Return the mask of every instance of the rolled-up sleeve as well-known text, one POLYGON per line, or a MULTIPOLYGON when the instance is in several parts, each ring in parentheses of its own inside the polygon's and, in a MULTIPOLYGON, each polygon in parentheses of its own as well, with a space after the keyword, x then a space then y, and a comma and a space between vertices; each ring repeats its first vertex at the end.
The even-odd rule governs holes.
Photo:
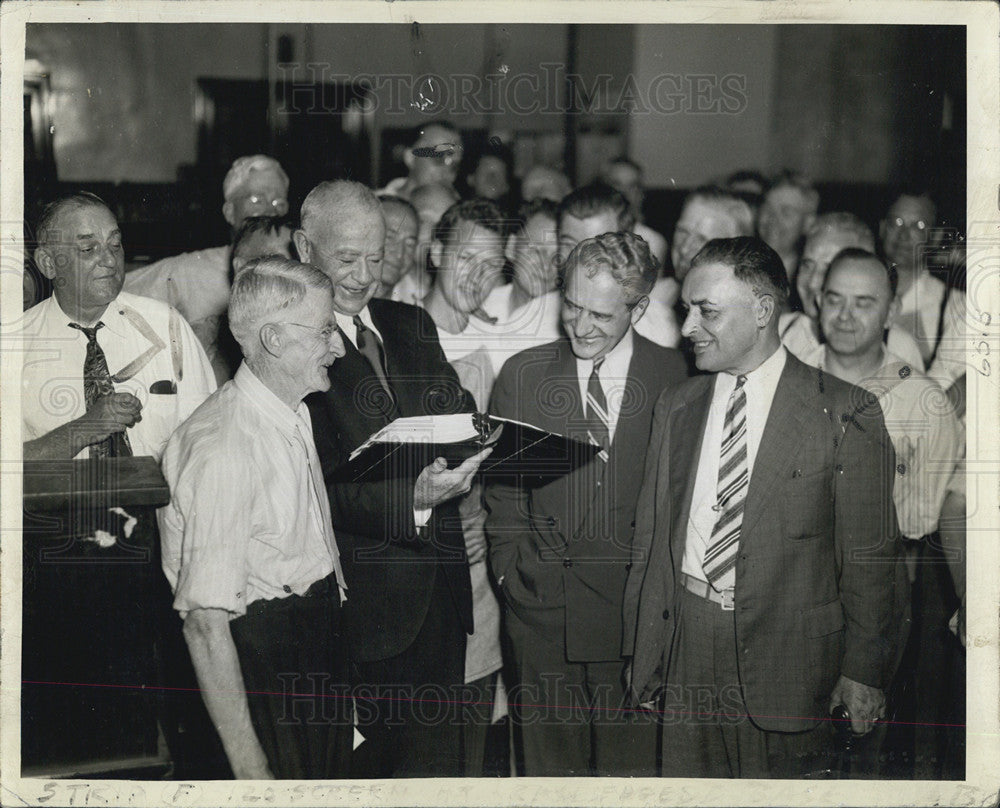
POLYGON ((248 578, 248 553, 253 527, 255 477, 253 465, 230 463, 225 452, 200 451, 195 455, 190 452, 183 441, 171 440, 163 459, 163 472, 171 490, 171 502, 157 512, 161 534, 163 568, 174 593, 174 607, 183 619, 190 610, 201 608, 223 609, 235 617, 246 613, 248 578))

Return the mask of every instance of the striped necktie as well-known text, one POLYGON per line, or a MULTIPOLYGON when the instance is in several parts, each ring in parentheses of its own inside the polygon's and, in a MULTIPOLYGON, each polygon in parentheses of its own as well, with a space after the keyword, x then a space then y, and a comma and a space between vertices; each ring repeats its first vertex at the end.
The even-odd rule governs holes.
MULTIPOLYGON (((97 331, 105 325, 99 321, 95 326, 87 328, 77 323, 68 323, 69 327, 81 330, 88 340, 83 369, 83 385, 86 408, 89 410, 99 398, 114 394, 115 390, 108 367, 105 355, 96 338, 97 331)), ((90 457, 123 457, 132 456, 132 450, 125 430, 111 434, 103 440, 90 446, 90 457)))
POLYGON ((599 379, 599 370, 603 362, 603 358, 594 361, 593 368, 588 381, 585 415, 588 425, 588 433, 593 443, 601 447, 601 452, 596 456, 606 463, 609 457, 610 440, 609 417, 605 395, 599 379))
POLYGON ((740 375, 728 402, 724 422, 717 487, 717 519, 703 561, 703 569, 710 584, 719 592, 733 587, 735 583, 735 565, 742 525, 744 508, 748 486, 748 471, 745 376, 740 375))

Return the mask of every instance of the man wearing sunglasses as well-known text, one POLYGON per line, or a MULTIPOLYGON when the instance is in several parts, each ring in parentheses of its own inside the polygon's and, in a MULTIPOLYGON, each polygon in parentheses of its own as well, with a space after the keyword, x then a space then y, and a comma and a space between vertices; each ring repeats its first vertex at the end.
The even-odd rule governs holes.
MULTIPOLYGON (((229 367, 219 354, 218 337, 220 317, 225 312, 229 299, 229 277, 231 246, 227 245, 190 252, 166 258, 128 273, 124 291, 161 300, 175 307, 192 327, 204 346, 215 371, 217 382, 221 384, 229 378, 229 367)), ((287 213, 289 180, 281 165, 271 157, 261 154, 237 158, 223 181, 224 202, 222 212, 234 235, 247 217, 282 216, 287 213)))

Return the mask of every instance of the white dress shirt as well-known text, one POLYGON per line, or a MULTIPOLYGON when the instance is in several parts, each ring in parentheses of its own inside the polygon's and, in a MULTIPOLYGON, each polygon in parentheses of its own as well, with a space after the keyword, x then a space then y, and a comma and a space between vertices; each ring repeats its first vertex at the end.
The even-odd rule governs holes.
MULTIPOLYGON (((707 581, 703 568, 704 555, 711 541, 713 529, 718 516, 716 509, 718 478, 725 414, 729 400, 736 386, 736 377, 726 373, 717 373, 715 380, 703 441, 701 446, 687 530, 682 572, 701 581, 707 581)), ((748 480, 752 480, 754 463, 779 380, 786 362, 786 349, 782 346, 758 367, 745 376, 748 480)))
MULTIPOLYGON (((629 366, 632 358, 634 346, 633 330, 631 326, 620 341, 605 356, 598 371, 598 378, 607 403, 609 443, 613 442, 625 392, 629 366)), ((587 391, 591 374, 595 364, 593 360, 576 358, 576 368, 584 415, 586 412, 587 391)))

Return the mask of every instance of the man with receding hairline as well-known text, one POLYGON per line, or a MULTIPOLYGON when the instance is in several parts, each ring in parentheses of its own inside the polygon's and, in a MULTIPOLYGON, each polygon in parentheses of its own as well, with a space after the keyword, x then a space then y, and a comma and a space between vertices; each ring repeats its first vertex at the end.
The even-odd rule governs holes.
POLYGON ((319 455, 328 485, 333 523, 342 545, 352 595, 345 609, 346 631, 352 652, 360 730, 367 740, 358 777, 460 775, 462 770, 459 724, 452 721, 464 679, 465 639, 472 630, 471 583, 456 498, 469 491, 486 449, 450 470, 441 457, 422 469, 407 470, 399 479, 357 484, 335 480, 330 475, 366 439, 397 417, 473 412, 474 403, 445 359, 432 318, 414 306, 373 297, 381 280, 385 227, 381 205, 369 188, 351 181, 323 182, 308 194, 301 209, 301 228, 293 235, 299 255, 333 280, 335 319, 344 339, 346 355, 330 368, 330 390, 308 397, 319 455), (442 710, 432 721, 421 714, 428 698, 439 700, 442 710))
POLYGON ((90 193, 76 192, 47 205, 38 227, 39 245, 33 257, 41 273, 53 282, 54 294, 25 312, 21 331, 24 349, 22 381, 22 424, 25 460, 34 460, 97 456, 148 455, 158 459, 173 430, 216 388, 207 356, 187 323, 166 303, 123 292, 124 250, 117 220, 104 201, 90 193))
POLYGON ((893 673, 907 588, 892 493, 895 459, 878 404, 861 390, 808 367, 784 350, 777 335, 777 315, 788 296, 788 279, 778 254, 758 239, 744 237, 709 241, 693 258, 681 292, 688 313, 682 328, 703 374, 662 395, 658 401, 637 510, 632 564, 625 593, 625 653, 633 656, 629 686, 633 701, 662 709, 662 775, 690 777, 800 777, 830 769, 833 750, 829 715, 840 704, 848 710, 853 731, 866 734, 885 714, 885 690, 893 673))

